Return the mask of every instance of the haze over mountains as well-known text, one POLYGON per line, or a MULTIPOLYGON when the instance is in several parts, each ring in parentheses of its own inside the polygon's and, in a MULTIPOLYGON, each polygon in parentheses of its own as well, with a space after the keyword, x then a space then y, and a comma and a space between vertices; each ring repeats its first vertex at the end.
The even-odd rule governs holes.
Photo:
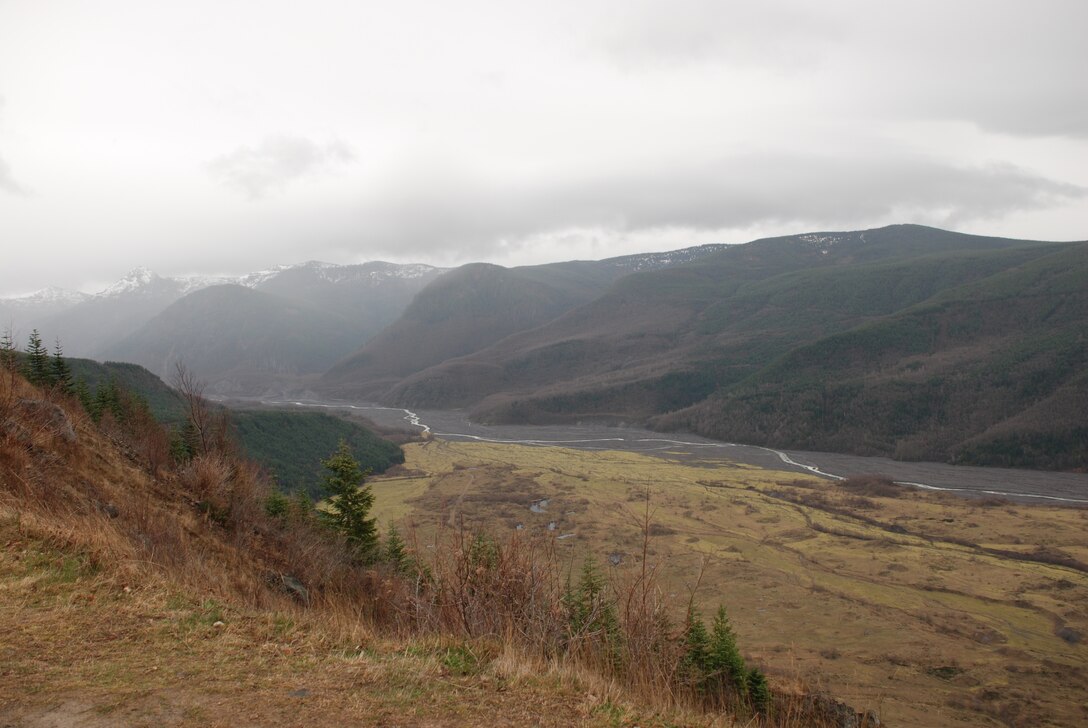
POLYGON ((231 280, 165 279, 140 270, 96 297, 68 296, 54 291, 31 300, 4 301, 2 313, 25 331, 33 319, 47 341, 58 335, 69 353, 136 362, 167 378, 181 360, 217 392, 253 395, 293 391, 424 408, 468 408, 476 419, 499 423, 628 422, 754 444, 920 459, 1058 468, 1088 467, 1088 341, 1088 242, 1054 243, 973 236, 914 225, 897 225, 866 231, 813 233, 596 261, 575 261, 511 268, 475 263, 447 271, 427 266, 301 264, 231 280))
POLYGON ((90 295, 48 289, 28 297, 0 300, 0 315, 6 327, 10 324, 24 336, 34 327, 50 342, 59 337, 67 355, 137 362, 167 380, 180 360, 208 382, 211 390, 232 390, 243 384, 252 392, 256 381, 267 382, 280 377, 322 372, 397 317, 416 293, 444 270, 427 265, 374 262, 356 265, 336 265, 311 261, 299 265, 278 267, 233 278, 211 277, 166 278, 140 267, 100 293, 90 295))

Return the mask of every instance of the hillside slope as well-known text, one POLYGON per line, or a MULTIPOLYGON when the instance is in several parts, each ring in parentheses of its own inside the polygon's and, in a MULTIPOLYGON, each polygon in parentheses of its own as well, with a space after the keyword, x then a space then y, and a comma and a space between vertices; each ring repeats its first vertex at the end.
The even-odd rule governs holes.
POLYGON ((200 290, 180 299, 134 333, 108 349, 109 358, 138 363, 165 379, 171 378, 177 364, 182 363, 199 378, 206 381, 210 392, 260 391, 280 378, 290 378, 322 371, 343 355, 357 346, 362 333, 347 314, 334 313, 306 303, 236 285, 220 285, 200 290))
POLYGON ((146 269, 137 268, 100 293, 73 300, 73 304, 48 315, 38 315, 34 312, 15 318, 16 325, 26 328, 38 327, 47 341, 59 339, 68 355, 101 358, 109 346, 145 324, 185 294, 189 284, 183 280, 162 277, 146 269))
POLYGON ((100 386, 113 380, 122 390, 138 396, 147 403, 154 417, 161 423, 174 424, 183 422, 185 417, 184 405, 177 393, 160 378, 144 367, 137 364, 122 362, 98 362, 90 359, 66 358, 75 382, 81 379, 91 393, 100 386))
POLYGON ((419 293, 397 321, 372 339, 360 350, 331 369, 322 378, 327 387, 342 391, 375 391, 407 375, 448 359, 477 351, 512 333, 537 326, 599 295, 619 272, 613 267, 595 263, 565 263, 510 269, 488 264, 469 264, 446 274, 419 293))
POLYGON ((428 725, 609 725, 616 711, 638 721, 639 711, 613 691, 582 683, 574 672, 536 677, 518 654, 435 638, 406 637, 376 628, 358 599, 377 584, 368 574, 342 562, 328 543, 265 517, 251 469, 219 466, 210 461, 156 477, 78 413, 42 400, 41 392, 0 377, 0 683, 0 724, 32 728, 49 726, 428 725), (197 502, 202 498, 224 498, 227 510, 212 520, 197 502), (285 587, 303 581, 305 592, 285 587))
MULTIPOLYGON (((336 450, 340 440, 346 440, 363 469, 381 473, 403 461, 403 454, 396 444, 375 432, 373 424, 361 418, 345 419, 326 414, 294 410, 229 408, 228 416, 232 435, 245 454, 274 477, 278 488, 289 493, 304 491, 313 497, 320 498, 321 462, 336 450)), ((188 415, 185 403, 179 393, 146 369, 136 364, 117 362, 101 363, 84 359, 67 359, 74 379, 83 382, 91 395, 101 386, 113 382, 123 391, 136 396, 146 403, 157 421, 178 431, 183 427, 188 415)))
MULTIPOLYGON (((829 450, 851 449, 862 454, 894 454, 899 458, 1071 469, 1088 465, 1088 348, 1088 244, 1074 245, 942 291, 916 305, 794 349, 753 376, 688 409, 657 419, 658 426, 689 428, 718 437, 760 444, 772 441, 804 449, 829 450)), ((996 256, 971 264, 976 274, 992 272, 983 266, 996 256)))
POLYGON ((466 265, 442 276, 418 294, 402 316, 358 351, 326 372, 317 388, 329 394, 388 398, 387 390, 402 379, 446 361, 478 352, 509 336, 531 330, 599 297, 617 280, 636 272, 664 269, 708 257, 725 246, 707 245, 667 252, 625 256, 598 261, 575 261, 511 268, 479 263, 466 265))
POLYGON ((55 400, 5 372, 0 383, 0 632, 0 722, 19 726, 260 725, 613 725, 617 724, 713 725, 770 709, 767 727, 857 725, 857 713, 826 696, 799 693, 797 684, 769 692, 761 671, 743 667, 746 683, 764 686, 750 704, 720 680, 693 688, 681 638, 669 630, 657 587, 642 579, 641 609, 626 609, 603 637, 596 613, 616 608, 587 568, 570 604, 556 561, 539 540, 473 538, 473 548, 464 548, 465 532, 434 540, 434 552, 394 550, 389 539, 372 563, 364 563, 322 524, 309 503, 274 501, 252 465, 224 450, 203 451, 181 462, 151 466, 138 443, 152 438, 151 427, 99 429, 69 402, 55 400))
MULTIPOLYGON (((1025 436, 1017 415, 1048 396, 1065 402, 1071 366, 1084 359, 1076 339, 1088 319, 1082 295, 1088 275, 1084 245, 989 238, 908 225, 848 233, 818 233, 769 239, 722 249, 688 264, 622 277, 602 296, 534 329, 523 330, 468 355, 454 357, 404 377, 389 389, 385 401, 407 407, 472 407, 475 417, 494 422, 557 422, 592 417, 618 421, 651 421, 658 427, 784 447, 836 449, 849 452, 946 459, 968 456, 966 442, 1005 422, 1005 439, 1025 436), (897 396, 880 396, 867 406, 829 400, 826 407, 852 419, 851 428, 798 416, 796 410, 842 375, 834 337, 861 327, 917 321, 938 306, 944 318, 986 314, 988 332, 1002 331, 1003 345, 987 333, 953 330, 927 343, 926 357, 947 362, 961 335, 974 348, 975 366, 960 375, 971 394, 958 399, 956 425, 944 428, 942 415, 900 419, 891 432, 884 424, 896 407, 916 408, 934 392, 905 386, 897 396), (1000 359, 1011 355, 1010 346, 1041 367, 1045 349, 1059 347, 1062 364, 1039 388, 987 404, 1000 359), (758 418, 741 403, 761 376, 777 377, 764 397, 749 403, 762 412, 758 418), (794 367, 790 354, 825 340, 811 367, 794 367), (1064 278, 1029 279, 1032 266, 1065 271, 1064 278), (1055 319, 1045 306, 1062 313, 1055 319)), ((1074 445, 1077 424, 1068 408, 1056 426, 1024 445, 1020 454, 1003 454, 979 441, 971 450, 971 462, 1083 468, 1088 462, 1074 445)), ((870 354, 851 365, 854 379, 878 375, 872 367, 922 366, 903 359, 923 352, 899 350, 875 334, 862 345, 870 354)))
POLYGON ((340 440, 346 441, 362 468, 378 474, 404 461, 404 454, 398 446, 358 424, 323 413, 275 410, 233 410, 230 416, 232 427, 246 455, 264 466, 274 477, 279 488, 286 492, 304 491, 317 500, 325 496, 322 487, 323 470, 321 462, 335 452, 340 440))
MULTIPOLYGON (((394 264, 377 261, 359 264, 341 265, 311 261, 296 265, 279 266, 234 277, 208 276, 164 277, 144 268, 135 268, 118 281, 94 295, 49 288, 24 297, 0 299, 0 314, 18 338, 37 327, 47 344, 58 338, 69 356, 115 359, 119 352, 143 361, 152 353, 117 344, 143 327, 161 331, 160 338, 173 335, 168 326, 181 325, 180 335, 191 335, 195 325, 172 318, 158 318, 169 306, 214 286, 240 286, 292 301, 294 305, 316 310, 345 323, 342 333, 348 339, 331 361, 322 363, 322 371, 344 353, 352 351, 399 316, 417 292, 444 270, 422 264, 394 264)), ((222 296, 223 310, 209 309, 205 314, 245 325, 228 310, 233 300, 222 296)), ((300 332, 285 328, 278 335, 287 344, 300 337, 300 332)), ((261 371, 261 362, 246 362, 239 372, 261 371)), ((216 335, 247 336, 244 328, 232 332, 218 328, 216 335)), ((209 308, 209 299, 200 297, 198 307, 209 308)), ((247 379, 243 373, 230 382, 235 385, 247 379)), ((219 342, 203 341, 200 348, 212 347, 219 342)))

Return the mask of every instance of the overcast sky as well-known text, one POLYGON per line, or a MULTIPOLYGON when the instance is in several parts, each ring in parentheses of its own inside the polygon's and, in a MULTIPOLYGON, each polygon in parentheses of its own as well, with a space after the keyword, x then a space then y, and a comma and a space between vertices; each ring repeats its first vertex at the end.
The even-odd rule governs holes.
POLYGON ((1058 240, 1088 239, 1088 5, 1084 0, 898 2, 667 0, 488 2, 204 0, 0 0, 0 295, 24 293, 49 285, 96 290, 139 264, 163 274, 237 273, 312 259, 343 263, 380 259, 449 265, 481 259, 507 265, 748 240, 765 235, 915 222, 986 234, 1058 240))

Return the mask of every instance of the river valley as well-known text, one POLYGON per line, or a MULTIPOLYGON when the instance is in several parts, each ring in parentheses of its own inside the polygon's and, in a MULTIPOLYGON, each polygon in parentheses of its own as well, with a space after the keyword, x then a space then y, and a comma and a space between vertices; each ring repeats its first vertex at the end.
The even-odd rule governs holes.
POLYGON ((996 497, 1025 502, 1088 506, 1088 474, 954 465, 929 462, 912 462, 837 453, 784 450, 716 441, 690 434, 656 432, 637 427, 582 423, 571 425, 483 425, 470 421, 464 411, 419 410, 415 411, 366 403, 306 400, 239 400, 244 404, 352 411, 386 427, 396 427, 446 440, 515 444, 538 447, 560 447, 587 450, 611 450, 635 452, 699 463, 711 468, 724 461, 821 476, 833 480, 860 475, 879 474, 905 486, 955 493, 967 497, 996 497))

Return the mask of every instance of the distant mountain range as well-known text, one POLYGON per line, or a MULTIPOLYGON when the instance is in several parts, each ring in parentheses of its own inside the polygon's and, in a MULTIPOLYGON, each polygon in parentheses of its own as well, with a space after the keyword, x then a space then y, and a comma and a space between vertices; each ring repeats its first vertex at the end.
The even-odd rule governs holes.
POLYGON ((450 270, 374 263, 343 267, 311 262, 231 279, 166 279, 140 269, 95 297, 50 290, 22 299, 0 301, 0 315, 13 317, 25 332, 33 320, 47 342, 59 335, 68 352, 135 362, 168 379, 181 360, 216 392, 242 394, 305 392, 410 407, 467 409, 478 420, 510 423, 629 422, 752 444, 946 461, 1056 468, 1088 468, 1088 243, 1030 241, 974 236, 915 225, 897 225, 867 231, 810 233, 597 261, 576 261, 510 268, 477 263, 450 270))
POLYGON ((67 355, 138 362, 169 382, 176 363, 183 362, 208 383, 210 391, 252 392, 273 382, 322 372, 398 317, 417 292, 444 270, 427 265, 375 262, 353 265, 308 262, 299 265, 282 266, 237 277, 162 277, 144 268, 135 269, 113 285, 94 295, 51 289, 20 298, 0 299, 0 319, 6 328, 10 321, 23 337, 36 327, 48 343, 59 338, 67 355))

